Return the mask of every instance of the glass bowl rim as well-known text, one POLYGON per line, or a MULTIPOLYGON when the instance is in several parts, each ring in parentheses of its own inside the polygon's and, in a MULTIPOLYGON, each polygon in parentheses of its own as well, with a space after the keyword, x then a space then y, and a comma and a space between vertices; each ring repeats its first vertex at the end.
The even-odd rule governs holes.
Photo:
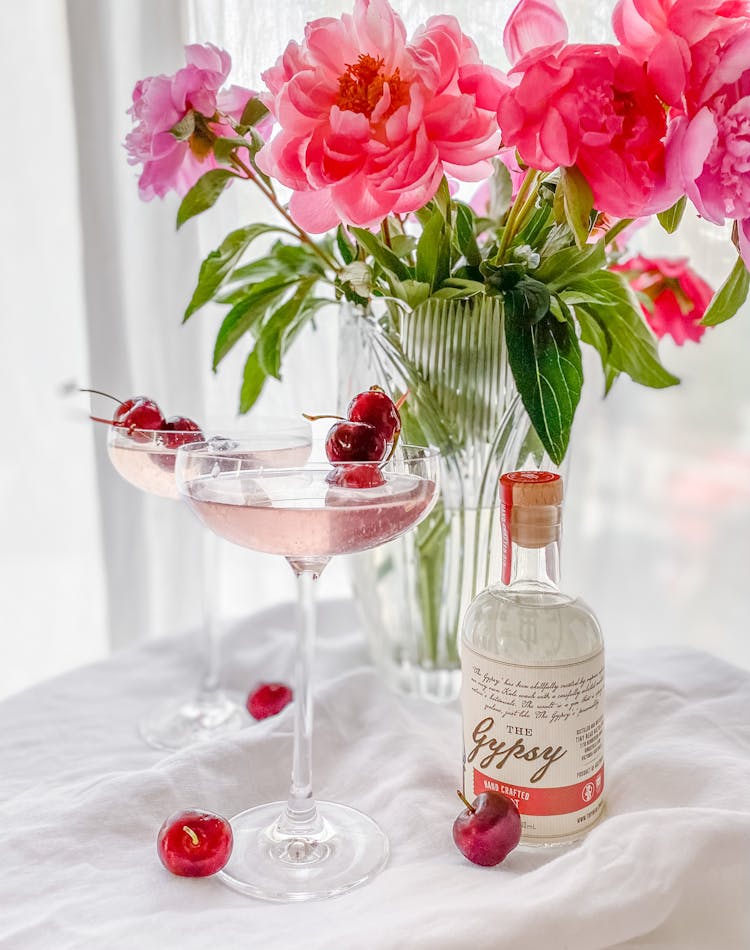
MULTIPOLYGON (((392 463, 410 464, 436 462, 441 458, 441 451, 436 447, 399 442, 394 455, 381 460, 365 460, 333 461, 321 459, 308 460, 304 464, 288 466, 279 466, 259 464, 254 468, 245 468, 243 472, 262 471, 267 474, 278 472, 309 471, 329 471, 333 469, 365 466, 385 468, 392 463), (406 449, 406 457, 398 454, 406 449)), ((241 444, 224 452, 218 451, 205 451, 211 444, 207 441, 195 441, 179 446, 176 450, 178 457, 195 456, 203 459, 230 460, 234 457, 239 461, 243 461, 242 453, 252 454, 253 449, 249 444, 244 450, 241 444)))

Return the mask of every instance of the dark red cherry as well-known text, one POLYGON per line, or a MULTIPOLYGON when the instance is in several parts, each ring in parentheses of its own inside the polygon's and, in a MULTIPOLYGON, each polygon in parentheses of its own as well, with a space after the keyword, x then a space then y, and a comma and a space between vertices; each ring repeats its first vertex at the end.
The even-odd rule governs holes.
POLYGON ((283 683, 263 683, 249 694, 246 703, 247 710, 254 719, 259 720, 276 715, 282 711, 293 699, 293 691, 283 683))
POLYGON ((145 398, 139 398, 134 403, 117 421, 117 425, 128 430, 134 439, 138 441, 150 441, 149 436, 141 434, 135 430, 157 431, 163 428, 165 421, 163 414, 156 403, 152 400, 145 398))
POLYGON ((374 426, 387 442, 391 442, 400 433, 401 425, 400 415, 393 401, 385 392, 378 388, 374 388, 367 391, 359 393, 351 400, 347 412, 348 419, 352 421, 361 422, 374 426))
POLYGON ((518 845, 521 835, 521 818, 515 802, 503 793, 490 791, 482 793, 470 804, 459 791, 458 795, 467 807, 457 817, 453 826, 453 838, 457 847, 468 860, 482 866, 494 866, 501 862, 518 845))
POLYGON ((113 422, 119 423, 124 415, 132 409, 136 402, 144 402, 149 401, 148 397, 142 396, 130 398, 120 403, 115 410, 113 416, 113 422))
POLYGON ((171 452, 155 454, 152 458, 160 467, 168 471, 174 471, 176 459, 176 451, 181 445, 204 440, 204 436, 199 424, 186 417, 174 416, 167 419, 159 435, 159 443, 171 452))
POLYGON ((334 463, 338 462, 361 461, 382 461, 385 456, 387 447, 386 438, 373 426, 365 423, 352 421, 342 421, 333 425, 329 431, 326 440, 326 453, 329 460, 334 463))
POLYGON ((349 464, 336 467, 326 476, 326 480, 330 485, 340 488, 347 488, 364 489, 381 487, 386 484, 386 480, 379 466, 374 464, 367 464, 355 465, 349 464))
POLYGON ((233 838, 231 827, 226 819, 211 813, 193 810, 188 810, 174 813, 161 826, 157 840, 157 853, 164 867, 175 875, 190 877, 203 877, 216 873, 225 866, 232 852, 233 838))

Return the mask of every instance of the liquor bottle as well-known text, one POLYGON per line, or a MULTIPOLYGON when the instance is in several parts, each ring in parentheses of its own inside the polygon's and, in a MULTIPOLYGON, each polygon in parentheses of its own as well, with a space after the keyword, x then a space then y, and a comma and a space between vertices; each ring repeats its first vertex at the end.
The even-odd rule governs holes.
POLYGON ((559 591, 559 551, 563 486, 559 474, 521 471, 504 474, 500 480, 503 556, 502 581, 479 594, 469 606, 462 628, 462 682, 461 695, 464 747, 464 794, 470 799, 486 790, 500 791, 515 800, 522 818, 522 845, 563 845, 582 837, 600 817, 604 805, 603 720, 604 659, 601 629, 586 603, 559 591))

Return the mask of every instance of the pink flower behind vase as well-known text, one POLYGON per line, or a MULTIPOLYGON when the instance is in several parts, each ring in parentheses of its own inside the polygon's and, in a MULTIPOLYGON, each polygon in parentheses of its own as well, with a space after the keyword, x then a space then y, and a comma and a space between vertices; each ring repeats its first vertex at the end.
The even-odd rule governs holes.
POLYGON ((238 122, 247 103, 256 93, 236 85, 221 89, 231 69, 231 56, 211 44, 186 46, 186 66, 170 76, 164 75, 149 77, 138 82, 133 90, 133 104, 129 112, 136 124, 125 140, 129 163, 144 165, 138 184, 141 199, 150 200, 156 196, 162 198, 170 189, 183 196, 203 174, 217 166, 209 139, 198 130, 186 140, 180 141, 170 131, 192 111, 202 118, 212 135, 230 137, 236 135, 226 115, 238 122))
POLYGON ((633 289, 649 298, 649 304, 642 303, 644 316, 657 337, 671 336, 676 344, 681 345, 687 340, 699 341, 706 329, 699 324, 713 295, 712 288, 688 266, 687 259, 650 259, 640 255, 616 265, 611 265, 611 270, 625 272, 633 289))
POLYGON ((263 77, 271 93, 265 100, 281 127, 276 137, 258 154, 258 166, 293 190, 289 208, 296 222, 313 233, 325 232, 340 222, 373 227, 390 213, 409 213, 421 207, 434 196, 444 173, 466 181, 479 180, 491 174, 487 159, 498 149, 499 137, 494 113, 477 108, 475 97, 459 89, 459 70, 466 65, 482 66, 476 48, 452 16, 432 16, 408 44, 404 24, 385 0, 356 0, 353 15, 320 19, 307 25, 303 44, 291 43, 277 62, 263 77))

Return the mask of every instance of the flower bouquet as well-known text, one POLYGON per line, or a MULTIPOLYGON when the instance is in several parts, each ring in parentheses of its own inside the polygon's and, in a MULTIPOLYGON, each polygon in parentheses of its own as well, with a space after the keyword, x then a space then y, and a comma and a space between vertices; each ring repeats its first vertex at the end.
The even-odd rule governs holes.
POLYGON ((231 66, 228 54, 212 46, 188 46, 186 68, 137 83, 131 111, 135 125, 126 142, 131 162, 143 165, 139 185, 145 200, 175 189, 181 196, 177 226, 211 207, 230 184, 250 182, 269 201, 269 220, 240 226, 206 257, 185 313, 186 320, 212 300, 226 307, 213 352, 214 370, 234 346, 248 346, 240 393, 240 411, 251 410, 268 378, 281 378, 284 356, 301 330, 325 304, 338 300, 363 334, 349 350, 354 355, 367 339, 380 382, 408 394, 403 423, 407 437, 439 446, 449 475, 442 504, 420 528, 405 564, 413 565, 413 610, 422 638, 416 662, 426 668, 457 667, 456 628, 465 602, 494 569, 477 561, 492 540, 490 522, 476 513, 492 509, 496 476, 505 465, 563 462, 583 381, 581 343, 594 347, 601 359, 606 393, 621 373, 655 389, 679 382, 659 361, 656 336, 669 332, 680 343, 733 316, 748 295, 750 255, 750 8, 741 0, 619 0, 612 15, 616 44, 569 44, 566 22, 552 0, 520 0, 504 27, 503 44, 511 67, 506 73, 481 61, 476 47, 452 16, 432 16, 411 38, 387 0, 355 0, 353 14, 313 21, 263 75, 263 93, 225 85, 231 66), (738 261, 716 294, 682 261, 624 257, 623 238, 633 223, 654 215, 668 234, 677 230, 688 201, 715 226, 730 221, 738 261), (255 256, 251 246, 265 235, 270 246, 255 256))

